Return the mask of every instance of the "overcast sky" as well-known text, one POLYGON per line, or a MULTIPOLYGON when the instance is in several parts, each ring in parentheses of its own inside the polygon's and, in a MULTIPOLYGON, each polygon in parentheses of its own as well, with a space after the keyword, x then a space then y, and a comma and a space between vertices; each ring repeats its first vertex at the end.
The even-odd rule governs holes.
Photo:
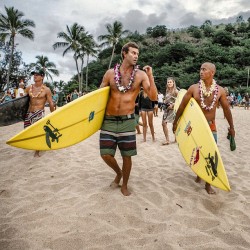
POLYGON ((71 76, 76 73, 75 65, 73 59, 72 54, 66 54, 63 58, 61 49, 54 50, 52 46, 55 42, 62 41, 57 38, 58 31, 66 31, 66 25, 70 26, 76 22, 80 25, 84 26, 85 30, 92 34, 95 38, 99 35, 107 33, 105 26, 108 23, 112 24, 116 20, 122 22, 124 28, 132 31, 136 30, 141 33, 145 33, 147 27, 154 27, 157 25, 165 25, 168 29, 187 27, 191 25, 199 25, 203 24, 205 20, 210 20, 214 24, 235 22, 237 16, 242 15, 245 21, 250 17, 250 0, 151 0, 52 0, 0 0, 0 12, 6 14, 4 7, 13 7, 24 13, 24 18, 33 20, 37 26, 33 29, 35 36, 34 41, 17 36, 18 50, 22 51, 23 55, 23 60, 27 63, 36 62, 36 55, 43 55, 48 57, 50 61, 54 62, 60 72, 59 78, 55 77, 54 80, 62 80, 66 81, 70 80, 71 76))

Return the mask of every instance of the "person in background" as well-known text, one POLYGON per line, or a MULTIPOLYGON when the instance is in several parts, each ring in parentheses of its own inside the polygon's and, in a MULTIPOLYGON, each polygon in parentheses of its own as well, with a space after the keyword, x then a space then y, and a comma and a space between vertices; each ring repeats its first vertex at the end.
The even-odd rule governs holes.
POLYGON ((245 103, 244 108, 245 110, 249 110, 249 95, 247 92, 244 97, 245 99, 245 103))
POLYGON ((56 91, 55 89, 53 92, 52 98, 54 106, 54 110, 56 110, 58 101, 59 100, 59 96, 56 91))
POLYGON ((73 101, 77 99, 78 97, 79 99, 79 94, 76 89, 75 89, 73 93, 71 95, 71 101, 73 101))
POLYGON ((164 96, 159 90, 158 95, 158 107, 162 113, 162 108, 164 107, 162 107, 164 100, 164 96))
POLYGON ((67 103, 71 102, 71 94, 69 92, 66 97, 66 101, 67 103))
POLYGON ((154 117, 158 117, 158 100, 156 101, 154 101, 153 104, 154 109, 153 110, 154 117))
POLYGON ((11 91, 8 89, 5 94, 1 100, 1 103, 4 103, 12 100, 12 98, 11 91))
POLYGON ((162 126, 165 137, 165 142, 162 143, 162 145, 169 145, 170 143, 169 134, 168 130, 167 123, 172 123, 174 119, 174 106, 176 98, 178 94, 178 89, 177 91, 176 84, 174 78, 171 77, 167 78, 166 88, 166 92, 163 107, 164 112, 162 120, 162 126))
POLYGON ((242 97, 240 93, 238 93, 237 98, 237 105, 240 106, 242 102, 242 97))
POLYGON ((231 102, 230 103, 232 110, 234 108, 235 102, 235 94, 234 93, 230 93, 231 102))
POLYGON ((153 122, 154 113, 153 115, 154 107, 154 103, 149 97, 143 88, 141 92, 140 91, 139 101, 139 105, 141 112, 142 121, 143 127, 143 141, 146 142, 146 139, 148 124, 149 126, 152 138, 152 141, 155 141, 155 134, 153 122))
POLYGON ((140 123, 139 119, 140 121, 140 115, 139 100, 139 95, 138 95, 135 102, 135 113, 134 111, 135 115, 135 119, 136 125, 137 134, 141 134, 140 128, 140 124, 141 126, 144 124, 140 123))
POLYGON ((23 80, 21 80, 19 84, 19 87, 17 91, 16 98, 17 98, 21 97, 25 95, 24 84, 23 80))

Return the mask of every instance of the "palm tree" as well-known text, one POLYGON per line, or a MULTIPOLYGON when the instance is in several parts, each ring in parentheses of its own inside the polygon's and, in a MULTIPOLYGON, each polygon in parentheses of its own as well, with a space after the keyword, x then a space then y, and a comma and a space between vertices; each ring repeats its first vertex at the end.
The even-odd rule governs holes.
POLYGON ((56 42, 53 46, 54 49, 61 48, 66 48, 63 53, 63 56, 67 53, 71 51, 73 51, 74 54, 73 57, 75 61, 78 76, 79 86, 80 89, 80 83, 81 81, 79 69, 77 61, 78 53, 80 45, 81 34, 84 32, 84 27, 79 25, 76 23, 74 23, 70 28, 67 24, 66 29, 68 30, 65 32, 59 32, 57 36, 59 38, 61 38, 65 40, 64 42, 56 42))
POLYGON ((6 15, 0 13, 0 40, 5 41, 9 36, 9 43, 11 47, 11 53, 9 59, 9 64, 7 76, 7 86, 10 87, 9 82, 12 64, 14 50, 15 44, 15 37, 18 33, 19 34, 24 37, 29 39, 34 40, 34 35, 33 31, 30 30, 29 27, 35 27, 35 23, 31 20, 27 19, 23 19, 24 14, 18 10, 13 7, 8 8, 5 6, 6 15))
POLYGON ((44 55, 40 56, 36 56, 37 60, 37 62, 35 63, 31 63, 30 65, 39 69, 43 69, 48 80, 49 77, 53 83, 53 77, 52 79, 51 72, 54 75, 59 76, 59 72, 56 68, 56 65, 52 62, 50 62, 47 56, 43 56, 44 55))
POLYGON ((112 24, 114 25, 108 24, 106 26, 108 33, 109 34, 104 35, 100 35, 98 38, 99 41, 105 41, 100 45, 101 47, 110 45, 113 47, 112 52, 112 53, 109 65, 109 69, 110 69, 114 54, 115 48, 120 39, 125 35, 130 33, 130 31, 128 30, 124 30, 123 32, 123 26, 121 22, 117 21, 116 21, 112 24))
POLYGON ((89 42, 86 47, 87 62, 86 63, 86 91, 88 91, 88 71, 89 57, 91 56, 95 57, 96 55, 99 51, 99 49, 96 43, 93 38, 94 37, 90 38, 89 42))
POLYGON ((77 60, 80 60, 80 79, 79 88, 79 92, 82 92, 83 75, 84 56, 86 55, 86 45, 88 42, 90 34, 89 36, 88 32, 82 32, 80 35, 79 43, 79 47, 76 52, 77 58, 77 60))
POLYGON ((68 85, 62 80, 58 81, 60 82, 54 81, 53 84, 54 89, 58 89, 60 93, 62 91, 63 91, 65 85, 68 85))
POLYGON ((94 40, 92 35, 88 34, 88 32, 82 34, 80 42, 81 46, 78 52, 78 57, 81 61, 81 82, 83 82, 83 67, 85 54, 87 56, 86 75, 86 90, 87 92, 88 82, 88 70, 89 56, 95 56, 98 51, 96 42, 94 40))

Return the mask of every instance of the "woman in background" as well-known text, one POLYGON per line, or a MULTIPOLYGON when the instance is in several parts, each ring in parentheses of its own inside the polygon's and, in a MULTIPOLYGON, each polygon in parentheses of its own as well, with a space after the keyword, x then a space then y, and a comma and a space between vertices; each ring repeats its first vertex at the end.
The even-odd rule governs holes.
POLYGON ((170 77, 168 79, 167 77, 166 89, 166 93, 163 108, 164 112, 162 122, 163 131, 165 136, 166 140, 162 145, 166 145, 170 144, 168 128, 167 127, 167 122, 172 123, 174 119, 175 114, 174 113, 174 105, 178 92, 174 78, 170 77))
POLYGON ((146 93, 142 90, 140 93, 139 102, 139 109, 141 110, 141 114, 143 126, 143 141, 146 142, 146 136, 148 125, 149 125, 152 137, 152 140, 155 141, 155 135, 153 123, 153 119, 154 113, 153 115, 154 108, 153 103, 149 98, 146 93))
POLYGON ((1 100, 1 104, 3 102, 7 102, 12 100, 12 98, 10 90, 7 90, 5 94, 1 100))

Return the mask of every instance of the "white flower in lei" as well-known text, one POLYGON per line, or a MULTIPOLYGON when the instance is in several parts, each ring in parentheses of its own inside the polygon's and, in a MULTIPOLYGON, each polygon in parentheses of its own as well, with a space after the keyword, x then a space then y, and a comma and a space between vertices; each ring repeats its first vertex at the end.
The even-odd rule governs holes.
POLYGON ((129 84, 126 86, 121 86, 121 77, 120 68, 120 64, 116 64, 114 68, 115 75, 114 78, 116 85, 119 91, 124 93, 128 91, 131 87, 131 86, 134 81, 135 76, 137 69, 138 71, 139 65, 134 66, 133 70, 131 74, 129 84))
POLYGON ((213 108, 217 99, 218 93, 218 85, 217 85, 215 80, 213 78, 213 82, 208 92, 203 81, 201 79, 199 82, 199 91, 201 103, 201 107, 206 110, 209 111, 213 108), (212 102, 210 106, 207 106, 204 102, 204 96, 209 97, 213 92, 214 94, 214 96, 212 102))
POLYGON ((216 81, 213 79, 212 85, 210 87, 208 92, 205 85, 205 84, 203 80, 200 80, 202 91, 203 95, 207 97, 208 97, 212 94, 215 89, 216 85, 216 81))

